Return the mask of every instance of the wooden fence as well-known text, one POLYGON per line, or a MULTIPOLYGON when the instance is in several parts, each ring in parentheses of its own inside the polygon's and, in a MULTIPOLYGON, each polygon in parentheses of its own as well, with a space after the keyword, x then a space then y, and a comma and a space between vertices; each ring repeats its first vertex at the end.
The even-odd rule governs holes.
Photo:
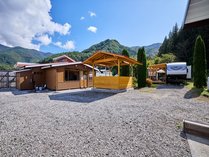
POLYGON ((7 88, 16 87, 16 73, 13 71, 0 71, 0 88, 7 88))

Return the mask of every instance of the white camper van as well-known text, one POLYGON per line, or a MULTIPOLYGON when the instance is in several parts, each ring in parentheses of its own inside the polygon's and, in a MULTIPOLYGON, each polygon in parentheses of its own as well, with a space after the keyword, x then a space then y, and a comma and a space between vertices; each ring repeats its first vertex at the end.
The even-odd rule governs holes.
POLYGON ((175 63, 170 63, 166 64, 166 82, 169 83, 175 82, 176 83, 181 83, 185 81, 186 80, 188 71, 186 62, 173 62, 175 63))

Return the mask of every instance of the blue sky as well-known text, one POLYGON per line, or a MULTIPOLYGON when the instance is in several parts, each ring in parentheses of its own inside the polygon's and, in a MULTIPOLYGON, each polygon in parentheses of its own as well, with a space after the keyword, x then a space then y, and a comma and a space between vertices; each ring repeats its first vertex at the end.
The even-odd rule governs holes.
POLYGON ((107 39, 116 39, 122 44, 128 46, 143 46, 158 42, 162 42, 165 37, 176 23, 180 26, 182 25, 187 3, 187 0, 175 0, 171 1, 165 0, 105 0, 75 0, 77 1, 69 0, 44 0, 46 4, 43 6, 43 0, 39 0, 40 4, 32 0, 28 2, 25 0, 18 0, 17 4, 14 5, 21 8, 13 9, 13 12, 8 12, 8 9, 13 7, 9 2, 13 0, 8 0, 8 2, 1 2, 0 1, 0 6, 7 6, 4 8, 0 8, 4 14, 0 14, 0 18, 9 17, 14 19, 18 19, 17 23, 23 23, 23 26, 15 26, 13 22, 10 28, 9 22, 5 24, 6 31, 11 32, 9 33, 0 34, 0 43, 10 46, 20 46, 30 48, 35 48, 45 52, 52 52, 54 53, 70 51, 81 51, 95 44, 107 39), (20 17, 14 18, 18 15, 23 14, 25 18, 23 22, 20 17), (11 38, 17 38, 13 42, 11 38), (24 30, 19 29, 24 27, 24 30), (10 35, 12 31, 14 34, 10 35))

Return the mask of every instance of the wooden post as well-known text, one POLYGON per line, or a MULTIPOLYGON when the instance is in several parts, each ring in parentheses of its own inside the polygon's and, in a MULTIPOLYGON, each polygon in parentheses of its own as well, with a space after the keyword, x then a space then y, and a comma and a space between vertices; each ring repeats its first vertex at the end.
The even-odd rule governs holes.
POLYGON ((118 89, 120 89, 120 60, 118 58, 118 89))
POLYGON ((10 86, 9 81, 9 72, 6 73, 7 81, 7 88, 11 87, 10 86))
POLYGON ((92 75, 93 87, 94 89, 94 62, 93 65, 92 75))
POLYGON ((118 76, 120 76, 120 60, 118 58, 118 76))

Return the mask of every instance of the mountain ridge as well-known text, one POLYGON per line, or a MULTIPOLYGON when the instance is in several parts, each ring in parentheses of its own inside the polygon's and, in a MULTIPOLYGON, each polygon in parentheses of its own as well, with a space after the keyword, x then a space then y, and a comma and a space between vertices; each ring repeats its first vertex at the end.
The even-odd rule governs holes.
MULTIPOLYGON (((41 63, 44 63, 51 62, 54 57, 57 57, 62 55, 66 55, 70 57, 76 61, 83 61, 93 54, 94 52, 99 51, 105 51, 114 53, 119 54, 121 54, 122 50, 125 49, 128 51, 131 57, 136 58, 138 49, 139 48, 143 46, 136 46, 130 47, 122 45, 116 40, 114 39, 107 39, 99 43, 95 44, 84 50, 80 52, 65 52, 57 54, 51 55, 53 56, 48 57, 41 61, 41 63)), ((146 46, 144 46, 147 56, 155 56, 158 52, 159 48, 161 45, 161 43, 156 43, 146 46)))
POLYGON ((99 43, 93 45, 86 49, 81 52, 84 53, 94 53, 96 51, 101 50, 116 53, 121 53, 123 49, 126 49, 132 57, 136 55, 138 50, 140 47, 144 47, 146 52, 147 56, 152 56, 156 55, 159 51, 159 47, 161 46, 161 43, 154 43, 150 45, 144 46, 134 46, 128 47, 130 46, 125 46, 119 43, 117 40, 113 39, 107 39, 99 43))
MULTIPOLYGON (((0 44, 0 65, 6 65, 11 67, 11 69, 15 63, 16 65, 16 62, 38 62, 42 63, 51 62, 53 57, 57 57, 64 54, 67 55, 73 59, 77 61, 83 61, 89 57, 90 56, 95 52, 99 50, 101 51, 105 51, 114 53, 121 54, 122 50, 125 49, 129 52, 130 56, 136 58, 137 53, 138 49, 143 46, 134 46, 130 47, 120 44, 117 40, 113 39, 107 39, 105 40, 93 45, 86 49, 80 52, 66 52, 53 54, 51 53, 47 53, 39 51, 32 49, 27 49, 19 46, 15 47, 8 47, 0 44)), ((144 46, 147 56, 155 56, 158 52, 161 45, 161 43, 156 43, 146 46, 144 46)))
POLYGON ((27 49, 19 46, 15 47, 8 47, 0 44, 0 64, 3 65, 7 65, 12 67, 17 62, 37 62, 47 57, 48 57, 53 54, 51 53, 46 53, 32 49, 27 49))

